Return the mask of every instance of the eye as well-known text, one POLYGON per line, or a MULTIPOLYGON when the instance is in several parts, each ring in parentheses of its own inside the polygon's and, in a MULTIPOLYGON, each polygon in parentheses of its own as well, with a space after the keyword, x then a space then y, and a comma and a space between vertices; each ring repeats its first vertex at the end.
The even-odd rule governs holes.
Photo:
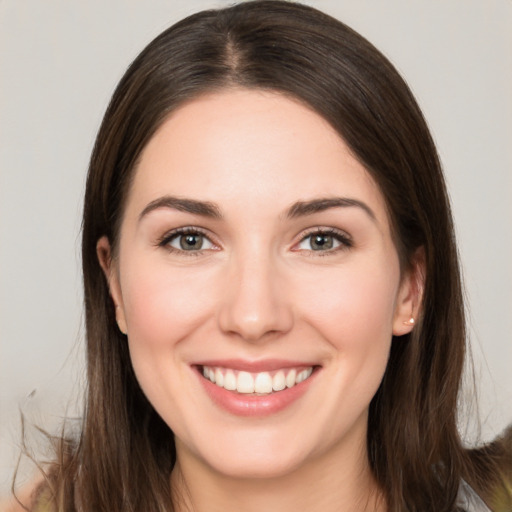
POLYGON ((352 243, 349 237, 341 232, 331 229, 328 230, 318 229, 317 230, 304 236, 297 246, 298 250, 302 250, 320 252, 324 252, 335 251, 344 248, 351 247, 352 243))
POLYGON ((197 230, 189 229, 184 229, 182 230, 178 230, 166 236, 160 243, 160 245, 175 251, 196 252, 215 248, 215 247, 211 240, 204 234, 197 230))

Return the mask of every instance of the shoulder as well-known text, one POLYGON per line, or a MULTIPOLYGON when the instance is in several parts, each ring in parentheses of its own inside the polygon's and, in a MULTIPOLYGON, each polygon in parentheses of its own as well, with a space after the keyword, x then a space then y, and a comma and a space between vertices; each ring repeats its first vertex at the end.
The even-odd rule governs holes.
POLYGON ((479 448, 470 450, 470 454, 474 469, 473 474, 468 474, 467 480, 471 486, 482 499, 490 507, 486 510, 504 511, 512 510, 512 425, 507 428, 503 434, 490 443, 479 448))
POLYGON ((45 499, 45 493, 43 487, 44 480, 38 478, 38 480, 31 482, 16 493, 16 497, 13 496, 0 498, 0 512, 27 512, 27 510, 31 512, 52 512, 52 509, 47 499, 45 499))
POLYGON ((462 480, 459 488, 459 492, 457 498, 457 505, 459 509, 465 512, 491 512, 491 511, 484 502, 466 481, 462 480))

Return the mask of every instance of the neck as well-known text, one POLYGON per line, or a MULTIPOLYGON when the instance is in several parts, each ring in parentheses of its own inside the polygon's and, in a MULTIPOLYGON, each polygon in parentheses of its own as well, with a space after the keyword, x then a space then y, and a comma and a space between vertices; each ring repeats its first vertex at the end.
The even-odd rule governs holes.
POLYGON ((287 474, 265 478, 242 478, 220 473, 190 453, 185 454, 182 446, 178 447, 178 460, 171 477, 176 512, 224 512, 228 510, 236 510, 240 512, 259 512, 266 510, 278 510, 282 512, 294 512, 298 510, 310 512, 337 512, 350 511, 385 512, 386 508, 383 495, 371 473, 367 460, 365 442, 352 446, 349 452, 345 451, 344 457, 340 457, 338 450, 322 455, 303 466, 287 474))

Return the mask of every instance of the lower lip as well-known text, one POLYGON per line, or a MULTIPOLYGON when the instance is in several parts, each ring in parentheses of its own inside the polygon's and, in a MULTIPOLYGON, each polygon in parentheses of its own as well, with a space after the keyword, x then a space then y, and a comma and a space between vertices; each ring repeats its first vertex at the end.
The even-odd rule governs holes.
POLYGON ((198 377, 207 394, 211 398, 214 403, 230 413, 238 416, 255 417, 267 416, 274 414, 283 410, 295 402, 306 393, 312 381, 316 377, 317 371, 313 371, 312 375, 304 381, 292 387, 266 395, 256 396, 258 395, 242 394, 227 390, 218 386, 202 376, 199 370, 197 373, 198 377))

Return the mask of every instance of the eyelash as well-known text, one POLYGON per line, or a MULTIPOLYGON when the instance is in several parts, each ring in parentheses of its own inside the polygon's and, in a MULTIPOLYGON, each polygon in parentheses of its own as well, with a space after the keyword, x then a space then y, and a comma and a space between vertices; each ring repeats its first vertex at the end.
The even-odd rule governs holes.
POLYGON ((157 241, 156 245, 163 248, 172 253, 177 253, 186 256, 199 256, 209 249, 189 250, 191 251, 176 249, 169 244, 175 239, 181 236, 192 235, 201 235, 215 247, 216 245, 207 234, 206 231, 196 227, 184 227, 182 228, 178 228, 167 233, 157 241))
POLYGON ((350 236, 346 233, 337 229, 333 228, 316 227, 316 228, 305 232, 301 237, 299 243, 294 245, 299 245, 306 240, 316 235, 320 235, 334 238, 340 245, 331 249, 323 250, 325 251, 319 250, 294 249, 299 252, 303 250, 311 256, 328 256, 352 248, 354 244, 350 236))
MULTIPOLYGON (((317 227, 309 231, 304 232, 299 241, 295 246, 299 245, 309 238, 317 235, 321 235, 327 237, 331 237, 339 243, 339 246, 324 251, 320 250, 295 249, 295 251, 303 251, 308 253, 312 256, 327 256, 337 252, 349 249, 353 246, 353 241, 347 234, 334 228, 329 228, 317 227)), ((156 245, 163 248, 172 253, 176 253, 186 256, 199 256, 209 249, 192 250, 188 251, 175 248, 170 245, 171 241, 181 236, 192 235, 200 235, 207 239, 215 248, 216 245, 207 234, 205 230, 195 227, 178 228, 167 233, 157 241, 156 245)))

